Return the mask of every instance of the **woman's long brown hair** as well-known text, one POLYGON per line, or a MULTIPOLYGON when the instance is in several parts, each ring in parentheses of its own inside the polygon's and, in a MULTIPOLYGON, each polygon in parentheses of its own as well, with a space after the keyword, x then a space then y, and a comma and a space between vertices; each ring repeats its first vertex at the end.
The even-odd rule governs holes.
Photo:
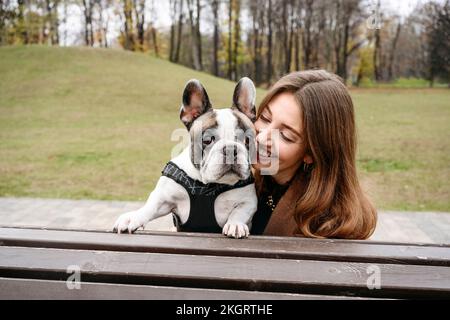
MULTIPOLYGON (((313 167, 306 181, 307 185, 303 194, 300 194, 295 206, 294 217, 300 234, 307 237, 324 238, 366 239, 372 235, 376 226, 377 214, 376 210, 362 190, 358 180, 356 166, 356 130, 353 103, 348 91, 341 78, 324 70, 310 70, 290 73, 274 84, 258 107, 257 118, 275 96, 283 92, 290 92, 294 95, 301 110, 306 148, 306 152, 313 157, 313 167)), ((265 189, 263 184, 269 182, 257 171, 255 175, 257 190, 265 189)), ((298 170, 303 170, 302 163, 298 170)))

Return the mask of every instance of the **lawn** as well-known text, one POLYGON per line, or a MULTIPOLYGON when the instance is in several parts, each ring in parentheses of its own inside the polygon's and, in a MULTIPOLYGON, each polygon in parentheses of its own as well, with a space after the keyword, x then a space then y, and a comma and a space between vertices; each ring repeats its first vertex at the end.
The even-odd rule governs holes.
MULTIPOLYGON (((28 47, 0 47, 0 196, 15 196, 133 200, 145 200, 158 178, 165 162, 170 158, 171 149, 180 142, 170 140, 174 129, 183 127, 177 117, 184 83, 191 78, 199 78, 205 85, 215 107, 230 106, 234 83, 141 54, 112 50, 80 48, 58 48, 32 46, 28 47)), ((355 103, 359 136, 358 166, 362 184, 379 209, 450 211, 450 89, 356 89, 351 91, 355 103)), ((259 100, 264 94, 264 90, 258 90, 259 100)))

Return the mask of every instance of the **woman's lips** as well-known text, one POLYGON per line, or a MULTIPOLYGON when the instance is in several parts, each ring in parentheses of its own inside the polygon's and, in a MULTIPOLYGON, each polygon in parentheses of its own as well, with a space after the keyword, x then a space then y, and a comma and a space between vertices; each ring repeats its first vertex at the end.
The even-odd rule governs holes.
POLYGON ((262 155, 263 156, 269 157, 271 156, 271 152, 270 148, 263 146, 258 145, 258 154, 262 155))
POLYGON ((259 151, 258 154, 265 157, 269 157, 271 156, 271 152, 270 151, 266 152, 262 151, 259 151))
POLYGON ((274 158, 276 157, 272 157, 271 154, 267 155, 268 154, 259 153, 258 151, 257 156, 257 162, 263 164, 269 164, 276 159, 274 158))
POLYGON ((257 152, 257 161, 260 163, 265 164, 269 163, 273 160, 271 152, 269 148, 261 145, 258 145, 257 152))

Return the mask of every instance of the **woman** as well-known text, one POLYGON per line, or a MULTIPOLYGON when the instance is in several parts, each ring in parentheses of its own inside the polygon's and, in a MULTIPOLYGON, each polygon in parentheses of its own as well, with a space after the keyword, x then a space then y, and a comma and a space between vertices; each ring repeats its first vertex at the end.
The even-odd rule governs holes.
POLYGON ((280 236, 299 236, 321 238, 367 239, 374 232, 377 216, 376 210, 364 194, 358 181, 356 166, 356 135, 353 103, 347 89, 339 77, 323 70, 312 70, 288 74, 275 83, 261 103, 258 110, 255 124, 258 149, 268 150, 258 153, 257 162, 253 166, 259 202, 257 211, 253 218, 251 233, 280 236), (279 168, 269 176, 261 174, 271 165, 275 150, 279 168))

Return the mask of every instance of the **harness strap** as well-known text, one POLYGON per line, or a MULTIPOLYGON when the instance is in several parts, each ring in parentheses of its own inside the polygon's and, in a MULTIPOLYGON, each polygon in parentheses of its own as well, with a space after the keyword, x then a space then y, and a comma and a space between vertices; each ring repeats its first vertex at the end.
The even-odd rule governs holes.
POLYGON ((170 160, 165 166, 162 171, 162 175, 166 176, 172 179, 181 185, 187 190, 188 194, 193 196, 202 195, 216 197, 220 194, 226 191, 237 188, 243 187, 250 184, 254 183, 254 178, 251 174, 246 180, 242 180, 238 181, 235 185, 231 185, 216 183, 211 183, 205 184, 188 176, 186 172, 170 160))

